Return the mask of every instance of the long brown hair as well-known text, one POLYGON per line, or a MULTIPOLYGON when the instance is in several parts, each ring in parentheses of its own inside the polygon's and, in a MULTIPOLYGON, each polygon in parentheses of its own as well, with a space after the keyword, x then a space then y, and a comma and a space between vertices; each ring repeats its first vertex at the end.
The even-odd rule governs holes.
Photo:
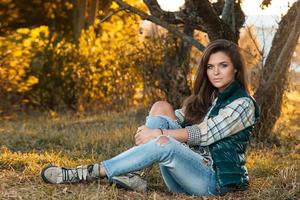
POLYGON ((238 81, 245 90, 248 91, 247 83, 246 78, 245 67, 243 59, 240 53, 238 45, 230 41, 222 39, 218 39, 208 44, 203 53, 200 63, 193 86, 192 94, 183 103, 185 118, 187 122, 194 124, 201 122, 207 113, 210 106, 218 91, 211 83, 208 78, 207 73, 207 67, 208 61, 211 55, 217 52, 224 52, 230 59, 234 67, 237 71, 235 75, 235 80, 238 81))

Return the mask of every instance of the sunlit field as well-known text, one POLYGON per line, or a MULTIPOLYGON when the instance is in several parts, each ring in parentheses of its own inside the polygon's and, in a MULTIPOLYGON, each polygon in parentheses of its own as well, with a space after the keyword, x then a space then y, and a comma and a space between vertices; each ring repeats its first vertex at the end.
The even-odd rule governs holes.
MULTIPOLYGON (((4 117, 0 122, 0 199, 207 199, 182 195, 176 195, 168 193, 159 174, 158 168, 155 166, 146 178, 149 182, 149 191, 145 193, 132 192, 117 188, 108 184, 106 180, 102 180, 88 184, 72 185, 51 185, 43 183, 39 174, 42 167, 49 163, 73 167, 78 165, 97 162, 110 157, 132 146, 134 142, 133 138, 136 128, 144 122, 146 111, 131 111, 122 113, 103 113, 83 114, 65 113, 23 114, 4 117)), ((300 101, 300 92, 291 92, 286 95, 282 116, 276 125, 275 133, 280 135, 282 145, 275 147, 250 147, 248 154, 248 164, 251 180, 251 185, 248 191, 229 194, 215 199, 277 199, 300 199, 300 143, 300 113, 299 109, 300 101)))

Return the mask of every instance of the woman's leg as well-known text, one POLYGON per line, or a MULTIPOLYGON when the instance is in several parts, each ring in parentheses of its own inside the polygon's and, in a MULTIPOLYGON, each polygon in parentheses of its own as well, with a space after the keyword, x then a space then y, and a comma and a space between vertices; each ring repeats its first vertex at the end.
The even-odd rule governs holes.
POLYGON ((103 161, 102 164, 105 169, 106 175, 110 179, 114 176, 125 174, 129 172, 139 170, 148 166, 154 163, 158 163, 164 167, 163 170, 167 170, 167 175, 164 179, 171 177, 176 181, 168 182, 167 185, 169 186, 174 183, 176 183, 174 187, 174 192, 183 192, 194 195, 209 195, 216 194, 216 181, 215 174, 211 167, 207 166, 203 161, 203 157, 191 150, 185 145, 172 138, 164 136, 160 136, 159 138, 152 140, 145 144, 134 147, 109 160, 103 161))
MULTIPOLYGON (((149 128, 157 128, 168 129, 173 127, 174 128, 181 128, 176 121, 176 117, 172 107, 170 104, 164 101, 159 101, 155 103, 154 103, 149 113, 149 116, 147 116, 145 126, 149 128)), ((145 174, 144 173, 148 174, 150 172, 151 168, 150 166, 149 168, 145 169, 144 168, 142 173, 141 171, 129 173, 119 176, 114 176, 111 181, 122 187, 132 190, 139 191, 145 191, 147 187, 147 182, 141 178, 141 174, 145 174)), ((104 167, 100 168, 100 175, 105 175, 106 173, 104 167)), ((172 183, 172 191, 175 191, 175 187, 179 189, 179 186, 174 186, 176 185, 175 181, 173 185, 172 183)), ((180 192, 182 191, 176 190, 176 192, 180 192)), ((171 179, 170 181, 167 182, 171 182, 171 179)))
MULTIPOLYGON (((176 118, 173 108, 168 102, 164 101, 159 101, 155 103, 154 103, 151 108, 149 112, 149 116, 147 116, 145 125, 149 128, 155 128, 170 129, 170 125, 173 129, 178 128, 182 128, 175 122, 176 118), (173 125, 169 122, 173 120, 173 125)), ((129 150, 123 153, 120 153, 123 155, 117 155, 116 157, 120 158, 128 156, 132 152, 130 148, 129 150)), ((100 169, 99 167, 99 172, 100 176, 104 176, 106 175, 106 171, 102 166, 100 169)), ((135 147, 131 148, 135 150, 135 147)), ((114 159, 113 157, 111 160, 114 159)))
POLYGON ((149 112, 149 115, 152 116, 165 116, 171 118, 172 120, 176 120, 176 116, 173 108, 172 105, 165 101, 158 101, 153 104, 149 112))
MULTIPOLYGON (((130 149, 109 160, 102 162, 103 167, 100 167, 100 175, 95 172, 95 166, 88 165, 87 168, 92 167, 87 172, 83 170, 84 173, 81 173, 82 168, 76 169, 67 169, 66 174, 72 178, 74 173, 76 176, 76 181, 85 180, 92 172, 96 174, 91 177, 106 176, 110 179, 114 176, 116 176, 124 174, 144 168, 156 162, 160 163, 162 174, 167 185, 171 191, 178 192, 186 192, 190 194, 206 194, 203 189, 199 191, 193 191, 190 187, 196 184, 189 185, 185 180, 184 177, 189 177, 185 175, 191 170, 174 170, 174 166, 169 166, 168 163, 174 163, 173 160, 180 160, 181 150, 184 146, 184 151, 189 151, 193 158, 195 156, 201 156, 192 151, 187 147, 174 139, 163 136, 156 140, 152 140, 146 144, 141 145, 130 149), (86 176, 80 174, 89 174, 86 176)), ((153 128, 174 128, 173 125, 177 126, 174 118, 169 120, 173 116, 169 115, 168 118, 164 118, 167 114, 164 109, 163 115, 159 115, 159 112, 155 111, 157 109, 151 109, 149 118, 147 118, 147 124, 153 128), (150 114, 155 114, 154 116, 150 114)), ((61 177, 61 168, 57 167, 51 167, 52 171, 48 170, 48 174, 53 177, 53 172, 58 173, 61 177)), ((186 162, 178 162, 175 169, 179 169, 179 166, 187 167, 194 166, 186 162)), ((161 107, 160 104, 167 105, 161 102, 156 104, 156 107, 161 107)), ((191 159, 196 161, 198 165, 200 159, 191 159)), ((202 179, 201 175, 197 180, 207 179, 207 177, 202 179)), ((195 177, 196 174, 192 173, 191 177, 195 177)), ((51 183, 57 183, 56 179, 55 180, 51 183)), ((210 182, 206 180, 206 185, 210 182)), ((188 158, 190 156, 182 156, 188 158)), ((207 189, 206 186, 203 187, 207 189)))
MULTIPOLYGON (((186 176, 189 179, 190 177, 194 177, 197 175, 192 173, 191 176, 187 176, 189 170, 185 171, 186 170, 176 170, 177 173, 174 173, 174 167, 166 166, 165 163, 158 161, 160 166, 161 173, 166 184, 170 191, 174 192, 183 193, 198 194, 202 194, 206 195, 211 194, 207 186, 201 181, 201 177, 198 178, 198 184, 196 184, 200 188, 197 187, 193 189, 192 186, 195 185, 194 183, 190 184, 185 184, 184 181, 186 176), (180 182, 184 187, 179 184, 180 182)), ((176 121, 176 117, 173 109, 171 105, 164 101, 159 101, 154 104, 151 109, 149 115, 146 119, 146 123, 145 125, 149 128, 153 128, 172 129, 181 128, 179 124, 176 121)), ((192 151, 187 147, 179 142, 175 141, 180 146, 184 146, 185 151, 187 151, 198 158, 196 160, 197 165, 202 163, 199 161, 204 159, 201 156, 192 151)), ((212 173, 210 168, 204 179, 203 177, 204 183, 210 184, 211 182, 207 180, 207 176, 210 176, 212 174, 212 186, 211 191, 214 191, 215 183, 214 173, 212 173)), ((185 163, 180 163, 175 165, 179 167, 179 165, 182 164, 184 169, 184 166, 190 166, 190 163, 184 162, 185 163)), ((146 157, 152 157, 144 148, 144 154, 146 157)), ((154 152, 158 147, 156 145, 155 149, 150 150, 150 152, 154 152)), ((151 161, 146 166, 150 165, 156 161, 151 161)), ((201 170, 201 166, 199 169, 201 170)), ((179 150, 178 148, 175 149, 179 150)), ((138 158, 138 156, 135 157, 138 158)), ((147 160, 150 161, 150 159, 147 160)))
MULTIPOLYGON (((181 127, 176 121, 176 117, 173 108, 170 104, 165 101, 159 101, 154 104, 151 109, 149 113, 149 115, 146 119, 146 124, 145 122, 146 127, 151 128, 173 129, 181 128, 181 127)), ((185 193, 185 192, 182 188, 171 175, 168 169, 164 165, 160 164, 159 163, 161 173, 165 183, 169 190, 173 192, 180 193, 185 193)))
POLYGON ((171 174, 167 167, 166 167, 161 164, 159 164, 160 168, 160 171, 164 181, 169 191, 176 193, 186 193, 182 187, 176 182, 174 178, 171 174))
MULTIPOLYGON (((149 116, 147 116, 145 126, 149 128, 153 128, 172 129, 181 128, 175 119, 176 119, 172 106, 168 103, 164 101, 160 101, 155 103, 154 103, 149 113, 149 116)), ((146 181, 142 179, 137 174, 141 172, 135 173, 134 171, 133 173, 129 173, 125 175, 117 176, 112 177, 112 181, 121 186, 129 189, 141 191, 140 188, 146 189, 147 185, 146 181)), ((177 193, 184 192, 180 188, 180 186, 175 182, 171 176, 167 180, 167 176, 166 172, 162 172, 164 177, 165 182, 166 182, 169 189, 174 192, 179 192, 177 193)), ((100 168, 100 174, 105 174, 104 168, 100 168)), ((142 170, 148 174, 151 168, 150 167, 147 169, 142 170)))

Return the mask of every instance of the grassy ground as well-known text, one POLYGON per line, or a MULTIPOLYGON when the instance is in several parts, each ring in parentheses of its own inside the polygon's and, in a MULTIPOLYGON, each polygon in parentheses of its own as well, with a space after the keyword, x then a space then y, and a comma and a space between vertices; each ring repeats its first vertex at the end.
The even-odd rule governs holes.
MULTIPOLYGON (((13 116, 4 118, 0 122, 0 199, 159 199, 206 199, 208 198, 191 197, 183 195, 176 195, 168 193, 159 174, 157 166, 153 168, 151 175, 147 178, 149 182, 149 191, 145 193, 130 192, 110 186, 103 180, 89 184, 71 185, 54 185, 44 184, 39 175, 41 168, 49 163, 73 167, 78 165, 96 162, 113 156, 132 146, 134 133, 137 127, 143 123, 145 114, 141 113, 130 112, 130 114, 120 113, 83 114, 79 115, 68 113, 61 114, 51 113, 41 115, 37 114, 13 116)), ((297 106, 300 102, 298 93, 289 93, 289 98, 284 107, 282 116, 276 126, 276 132, 282 134, 282 147, 266 147, 258 148, 250 147, 248 154, 248 166, 251 178, 251 186, 248 191, 229 194, 223 197, 209 198, 210 199, 287 199, 300 199, 300 137, 300 112, 297 106)))

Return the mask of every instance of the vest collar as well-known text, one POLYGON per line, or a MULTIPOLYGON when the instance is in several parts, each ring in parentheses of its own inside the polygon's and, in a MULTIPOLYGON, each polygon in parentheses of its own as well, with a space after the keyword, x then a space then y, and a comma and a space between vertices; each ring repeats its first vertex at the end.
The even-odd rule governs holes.
POLYGON ((219 92, 218 91, 217 98, 218 96, 218 101, 222 101, 228 98, 229 97, 235 92, 239 89, 241 88, 241 86, 239 82, 239 81, 234 80, 234 81, 231 82, 224 90, 225 91, 219 92))

